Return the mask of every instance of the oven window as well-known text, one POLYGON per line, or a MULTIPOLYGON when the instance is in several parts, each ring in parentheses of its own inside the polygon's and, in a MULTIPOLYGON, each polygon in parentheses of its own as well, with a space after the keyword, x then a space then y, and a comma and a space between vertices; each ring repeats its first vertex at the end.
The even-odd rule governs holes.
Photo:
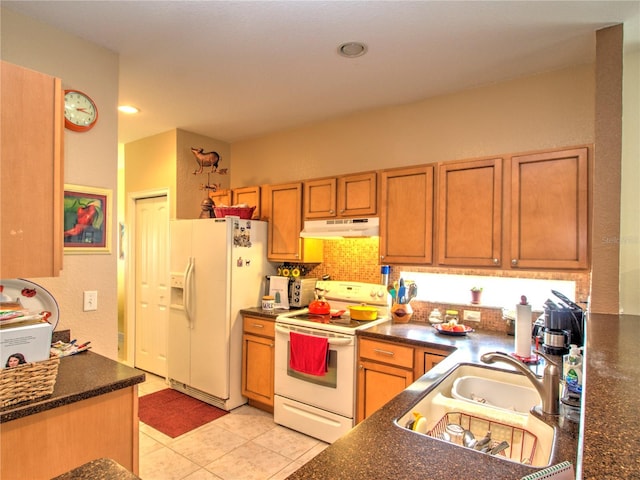
POLYGON ((290 348, 288 344, 287 351, 287 373, 290 377, 318 385, 333 388, 337 388, 337 373, 338 355, 336 350, 329 350, 328 355, 328 372, 323 376, 319 376, 311 375, 299 372, 290 368, 290 348))

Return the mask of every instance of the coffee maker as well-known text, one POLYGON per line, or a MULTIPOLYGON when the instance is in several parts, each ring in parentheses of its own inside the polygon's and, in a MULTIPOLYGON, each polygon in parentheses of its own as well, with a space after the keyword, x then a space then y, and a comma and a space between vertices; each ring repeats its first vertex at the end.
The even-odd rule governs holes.
POLYGON ((560 356, 569 353, 569 345, 574 344, 580 347, 584 345, 584 312, 577 304, 570 300, 564 295, 554 290, 550 291, 562 301, 559 304, 549 299, 544 303, 544 327, 542 330, 542 349, 544 353, 560 356))

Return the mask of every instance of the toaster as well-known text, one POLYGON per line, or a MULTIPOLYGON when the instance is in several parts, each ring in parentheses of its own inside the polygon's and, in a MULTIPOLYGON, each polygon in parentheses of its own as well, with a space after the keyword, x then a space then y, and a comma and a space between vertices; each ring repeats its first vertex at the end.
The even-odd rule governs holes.
POLYGON ((289 289, 289 299, 290 307, 304 307, 308 306, 310 302, 314 300, 315 296, 316 278, 301 277, 297 277, 290 282, 289 289))

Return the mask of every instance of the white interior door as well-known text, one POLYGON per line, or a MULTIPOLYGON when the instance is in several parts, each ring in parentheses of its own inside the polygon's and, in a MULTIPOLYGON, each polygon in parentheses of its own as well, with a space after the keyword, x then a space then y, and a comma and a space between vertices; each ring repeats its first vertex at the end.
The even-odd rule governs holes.
POLYGON ((169 258, 168 254, 169 238, 169 212, 167 196, 136 199, 135 235, 135 366, 163 377, 167 376, 167 337, 170 295, 169 282, 169 258))

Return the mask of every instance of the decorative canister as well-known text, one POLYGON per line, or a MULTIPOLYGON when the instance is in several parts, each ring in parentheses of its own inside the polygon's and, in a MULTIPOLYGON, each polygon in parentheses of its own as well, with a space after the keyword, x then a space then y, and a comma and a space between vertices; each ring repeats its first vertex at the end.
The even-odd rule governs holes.
POLYGON ((262 310, 266 312, 270 312, 274 311, 274 307, 275 303, 274 297, 269 295, 267 295, 262 297, 262 310))
POLYGON ((391 312, 392 318, 394 323, 408 323, 413 315, 413 309, 409 303, 395 303, 391 308, 391 312))

